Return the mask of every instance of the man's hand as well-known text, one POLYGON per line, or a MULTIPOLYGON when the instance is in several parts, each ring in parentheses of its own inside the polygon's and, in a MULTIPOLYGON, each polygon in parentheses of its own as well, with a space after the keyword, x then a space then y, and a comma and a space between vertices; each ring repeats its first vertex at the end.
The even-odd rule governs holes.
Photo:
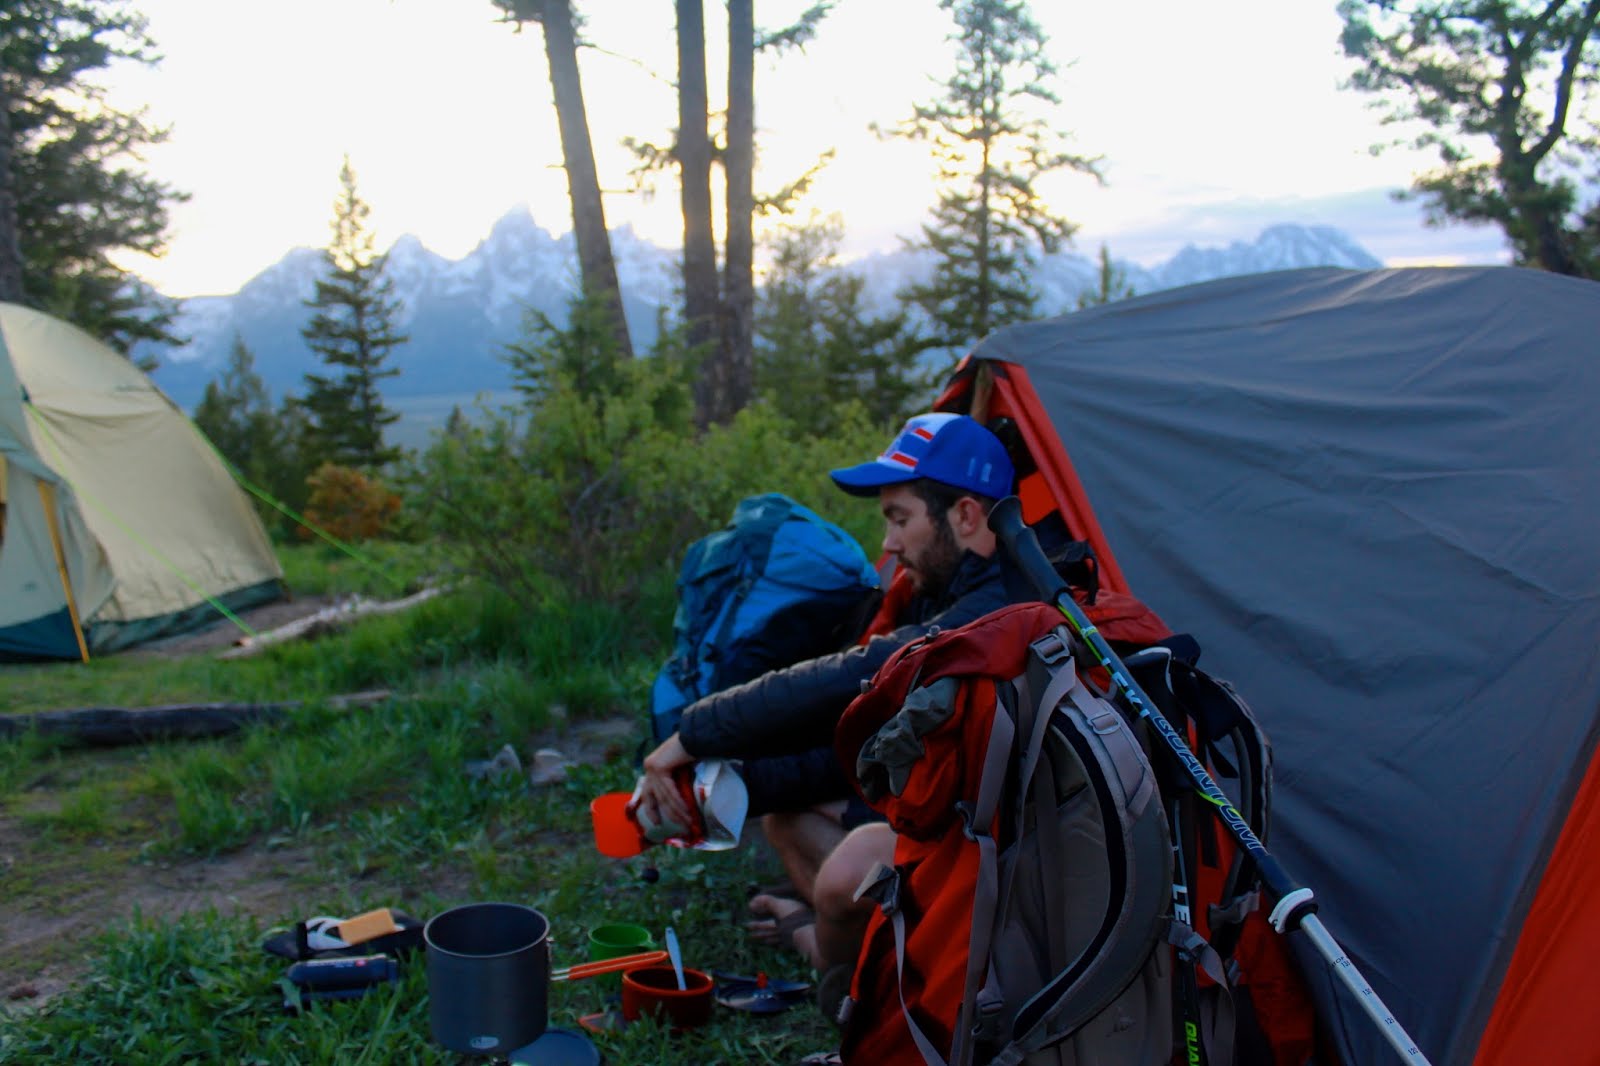
POLYGON ((639 789, 638 810, 642 813, 641 822, 652 821, 656 823, 673 822, 686 828, 694 824, 694 818, 679 791, 673 775, 679 767, 693 763, 695 759, 685 749, 678 734, 674 733, 643 760, 644 777, 639 789))

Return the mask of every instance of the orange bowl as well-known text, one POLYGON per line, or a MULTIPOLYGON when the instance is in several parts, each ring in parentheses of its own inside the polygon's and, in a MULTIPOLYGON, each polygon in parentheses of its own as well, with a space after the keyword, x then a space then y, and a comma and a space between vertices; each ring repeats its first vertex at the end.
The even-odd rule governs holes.
POLYGON ((632 1021, 644 1016, 655 1016, 671 1022, 674 1031, 703 1026, 710 1020, 713 1001, 713 981, 707 973, 692 969, 684 969, 685 989, 679 990, 673 967, 657 965, 629 970, 622 975, 622 1012, 625 1020, 632 1021))

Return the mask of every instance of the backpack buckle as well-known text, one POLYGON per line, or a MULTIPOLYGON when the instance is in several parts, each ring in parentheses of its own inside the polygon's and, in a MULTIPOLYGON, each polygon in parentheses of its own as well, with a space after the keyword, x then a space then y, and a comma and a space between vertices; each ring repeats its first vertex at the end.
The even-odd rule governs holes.
POLYGON ((892 916, 899 908, 898 900, 901 882, 899 870, 878 861, 855 890, 852 900, 870 899, 878 905, 886 916, 892 916))
POLYGON ((1071 646, 1063 628, 1059 626, 1031 643, 1030 650, 1047 666, 1054 666, 1071 657, 1071 646))
POLYGON ((959 801, 953 806, 960 815, 962 820, 962 833, 969 842, 977 842, 981 838, 989 836, 988 831, 981 831, 975 828, 975 810, 973 804, 966 801, 959 801))
POLYGON ((984 987, 977 995, 975 1004, 976 1015, 971 1031, 975 1041, 981 1045, 996 1047, 1002 1042, 1001 1033, 1005 1006, 1004 997, 992 988, 984 987))

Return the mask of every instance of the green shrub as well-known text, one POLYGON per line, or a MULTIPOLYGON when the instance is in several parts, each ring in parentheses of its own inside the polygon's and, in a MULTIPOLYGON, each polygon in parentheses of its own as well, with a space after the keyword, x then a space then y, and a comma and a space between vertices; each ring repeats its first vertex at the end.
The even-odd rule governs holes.
MULTIPOLYGON (((483 412, 478 423, 457 422, 427 449, 409 473, 410 508, 427 531, 454 552, 457 564, 530 608, 554 596, 632 602, 657 575, 674 573, 686 544, 727 521, 738 499, 761 492, 783 491, 861 536, 875 536, 874 504, 844 496, 830 484, 826 470, 875 454, 893 428, 873 424, 861 408, 842 398, 831 416, 832 432, 822 438, 764 405, 744 409, 730 424, 696 434, 689 422, 684 362, 669 351, 634 360, 604 360, 604 374, 575 372, 571 337, 557 333, 560 342, 520 351, 528 405, 483 412)), ((604 357, 602 340, 585 333, 588 343, 604 357)))

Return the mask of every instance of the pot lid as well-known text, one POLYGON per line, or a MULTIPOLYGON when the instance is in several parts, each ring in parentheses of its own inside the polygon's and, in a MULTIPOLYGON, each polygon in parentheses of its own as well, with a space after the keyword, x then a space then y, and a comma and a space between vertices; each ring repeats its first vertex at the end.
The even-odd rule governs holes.
POLYGON ((564 1029, 547 1029, 542 1035, 530 1044, 512 1051, 508 1057, 512 1066, 598 1066, 602 1060, 598 1049, 581 1033, 564 1029))

